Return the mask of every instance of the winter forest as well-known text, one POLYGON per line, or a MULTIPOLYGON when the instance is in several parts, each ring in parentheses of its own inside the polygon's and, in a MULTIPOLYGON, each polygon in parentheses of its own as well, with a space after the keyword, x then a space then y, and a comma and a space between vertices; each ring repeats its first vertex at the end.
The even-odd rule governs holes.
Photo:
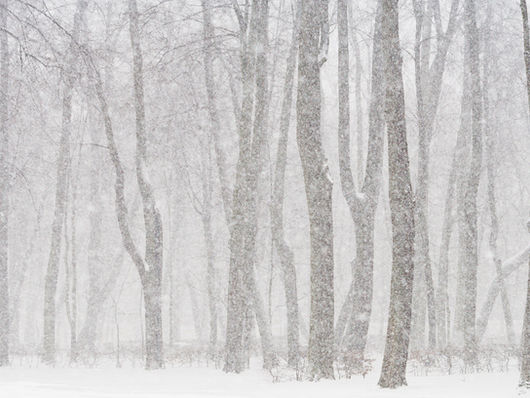
POLYGON ((0 0, 0 397, 167 397, 172 396, 443 397, 515 397, 526 394, 530 386, 530 37, 527 0, 0 0))

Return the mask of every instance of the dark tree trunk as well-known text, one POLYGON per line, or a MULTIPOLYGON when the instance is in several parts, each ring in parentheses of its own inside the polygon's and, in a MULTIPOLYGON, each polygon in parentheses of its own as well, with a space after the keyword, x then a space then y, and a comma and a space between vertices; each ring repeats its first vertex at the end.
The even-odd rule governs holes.
POLYGON ((411 310, 414 268, 414 203, 409 168, 405 115, 404 89, 402 75, 402 60, 400 50, 398 8, 398 0, 383 0, 383 36, 385 59, 386 91, 385 114, 387 124, 389 177, 389 190, 393 240, 392 259, 393 257, 389 317, 384 357, 379 385, 384 388, 395 388, 406 384, 406 370, 411 322, 411 310))
POLYGON ((310 226, 311 266, 311 301, 310 334, 308 352, 310 377, 314 379, 333 378, 333 345, 334 299, 333 276, 334 270, 333 249, 332 185, 321 139, 321 92, 320 69, 323 58, 319 57, 320 50, 325 48, 327 44, 326 26, 328 9, 327 1, 308 0, 303 2, 301 13, 298 72, 297 127, 297 141, 303 170, 310 226))

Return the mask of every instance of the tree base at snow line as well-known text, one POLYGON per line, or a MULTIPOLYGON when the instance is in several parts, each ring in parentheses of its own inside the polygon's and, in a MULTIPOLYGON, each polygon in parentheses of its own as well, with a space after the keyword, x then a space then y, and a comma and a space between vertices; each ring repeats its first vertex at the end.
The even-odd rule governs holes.
POLYGON ((145 312, 146 336, 146 362, 145 366, 146 370, 154 370, 164 368, 164 357, 163 350, 162 329, 161 306, 159 291, 155 289, 153 295, 144 294, 145 312))
POLYGON ((381 388, 388 388, 393 389, 404 386, 407 386, 406 378, 400 374, 400 372, 389 370, 390 371, 383 372, 378 383, 381 388))

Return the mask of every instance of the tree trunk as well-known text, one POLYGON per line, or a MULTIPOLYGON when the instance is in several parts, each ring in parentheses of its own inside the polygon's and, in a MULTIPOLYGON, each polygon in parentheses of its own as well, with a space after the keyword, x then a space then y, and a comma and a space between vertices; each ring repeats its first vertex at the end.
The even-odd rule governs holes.
POLYGON ((145 326, 146 369, 159 369, 164 366, 163 351, 162 328, 161 297, 161 290, 160 279, 157 274, 152 274, 153 270, 147 271, 147 280, 144 286, 145 326))
MULTIPOLYGON (((527 290, 527 298, 522 336, 522 361, 520 381, 520 385, 530 389, 530 259, 529 261, 529 274, 527 290)), ((526 0, 520 0, 520 6, 522 15, 523 27, 524 49, 524 55, 527 84, 528 105, 530 111, 530 30, 528 20, 528 12, 526 0)), ((530 232, 530 219, 527 224, 528 232, 530 232)))
MULTIPOLYGON (((233 193, 232 214, 230 233, 230 261, 227 318, 226 356, 224 368, 225 372, 242 372, 245 364, 245 317, 252 302, 255 309, 262 304, 257 290, 252 291, 252 286, 256 286, 254 279, 254 272, 257 225, 257 189, 265 143, 267 106, 267 68, 268 0, 253 0, 249 26, 242 22, 241 35, 248 29, 248 41, 242 40, 241 56, 243 88, 243 100, 241 116, 239 122, 239 157, 236 169, 236 181, 233 193), (253 113, 254 101, 254 84, 256 105, 253 113)), ((268 358, 273 354, 265 351, 269 348, 268 343, 262 339, 271 332, 268 322, 259 323, 265 367, 269 363, 268 358), (264 330, 260 327, 267 327, 269 331, 264 330)), ((255 316, 260 316, 261 309, 255 316)))
POLYGON ((429 151, 434 131, 434 123, 438 106, 448 49, 456 30, 459 0, 452 0, 446 31, 442 29, 438 0, 430 0, 427 5, 423 0, 414 0, 414 13, 416 21, 415 56, 415 68, 419 145, 418 156, 418 172, 415 196, 416 204, 416 239, 415 292, 413 296, 413 310, 411 343, 412 349, 424 349, 425 312, 427 307, 429 329, 428 340, 429 349, 433 350, 436 345, 437 314, 430 248, 428 212, 429 196, 429 177, 430 155, 429 151), (436 28, 437 40, 437 47, 432 66, 430 62, 431 53, 432 21, 433 17, 438 20, 436 28))
POLYGON ((145 113, 143 75, 143 62, 140 44, 139 17, 136 0, 129 0, 130 39, 133 52, 133 72, 136 120, 136 153, 135 158, 137 179, 143 204, 146 246, 145 255, 145 262, 148 267, 143 266, 145 271, 142 283, 144 292, 146 329, 146 369, 157 369, 163 367, 164 362, 163 355, 161 305, 161 287, 163 259, 163 239, 162 222, 148 174, 147 165, 147 142, 145 122, 145 113))
POLYGON ((460 259, 464 281, 463 319, 464 341, 464 359, 468 367, 476 364, 477 358, 476 335, 475 331, 476 317, 478 253, 477 210, 477 195, 480 178, 482 155, 482 128, 481 124, 482 112, 482 101, 479 66, 479 33, 477 28, 475 4, 475 0, 465 0, 465 15, 466 49, 469 54, 469 73, 468 77, 471 81, 471 98, 472 120, 471 128, 472 136, 471 161, 469 172, 467 178, 464 197, 464 231, 461 248, 460 259))
POLYGON ((389 178, 389 189, 393 243, 392 254, 393 258, 389 317, 384 357, 379 385, 384 388, 395 388, 406 384, 406 370, 411 322, 411 309, 414 271, 414 205, 409 167, 406 130, 404 92, 402 73, 402 60, 400 50, 398 8, 398 0, 383 0, 383 40, 385 48, 385 61, 386 89, 385 116, 387 123, 389 178))
POLYGON ((301 12, 298 73, 297 124, 297 141, 303 170, 310 226, 311 266, 311 307, 309 349, 308 355, 310 370, 310 377, 314 379, 333 378, 333 349, 334 297, 333 276, 334 272, 333 249, 332 184, 321 140, 321 93, 320 70, 321 64, 324 59, 319 57, 319 51, 327 47, 327 38, 326 25, 328 9, 327 1, 308 0, 303 3, 301 12))
MULTIPOLYGON (((530 261, 529 263, 529 273, 527 287, 527 295, 524 318, 522 335, 521 340, 521 356, 522 358, 521 363, 521 367, 520 380, 519 385, 523 387, 530 388, 530 261)), ((525 0, 521 0, 522 4, 525 0)))
MULTIPOLYGON (((374 32, 372 82, 372 97, 370 106, 369 135, 368 152, 365 177, 362 189, 365 196, 365 200, 356 194, 350 165, 349 144, 349 117, 347 113, 349 90, 344 82, 347 78, 347 34, 348 27, 346 18, 340 18, 341 44, 339 54, 341 59, 339 71, 341 86, 339 97, 342 116, 339 123, 339 152, 341 183, 343 194, 348 204, 355 224, 356 246, 356 257, 353 263, 353 279, 347 299, 340 314, 352 312, 345 333, 343 324, 344 316, 340 316, 341 322, 337 322, 336 341, 338 346, 343 346, 344 358, 349 373, 358 373, 362 371, 365 347, 370 320, 373 290, 373 266, 374 222, 379 190, 383 143, 382 137, 383 123, 384 82, 381 58, 381 9, 378 3, 374 32)), ((340 13, 347 14, 346 10, 340 13)), ((347 7, 343 2, 342 7, 347 7)))
MULTIPOLYGON (((489 101, 489 86, 491 57, 492 57, 490 41, 491 37, 489 22, 486 22, 483 28, 484 34, 484 40, 483 77, 483 91, 484 133, 487 153, 486 162, 486 168, 488 181, 487 188, 488 207, 489 209, 491 222, 489 240, 489 249, 492 255, 492 259, 496 270, 497 276, 501 276, 502 270, 502 264, 500 258, 498 257, 497 242, 499 231, 499 225, 497 211, 495 176, 496 155, 495 150, 496 146, 495 133, 492 129, 489 101)), ((515 336, 513 322, 507 290, 504 280, 500 279, 500 283, 502 305, 506 327, 507 341, 510 346, 514 346, 515 342, 515 336)), ((488 21, 492 20, 492 11, 491 2, 487 3, 487 11, 488 21)), ((479 336, 477 334, 477 342, 480 342, 479 336)))
POLYGON ((61 248, 61 234, 66 204, 66 182, 70 153, 70 143, 73 89, 75 82, 76 56, 81 22, 88 3, 84 0, 78 0, 76 12, 74 19, 74 28, 69 50, 68 59, 63 76, 63 92, 62 127, 57 160, 57 175, 55 199, 55 208, 53 220, 51 242, 49 259, 45 278, 44 311, 43 361, 52 366, 55 362, 55 316, 56 312, 55 303, 58 275, 58 267, 61 248))
POLYGON ((9 364, 10 314, 9 297, 8 258, 8 229, 10 170, 8 159, 9 149, 8 105, 9 71, 9 55, 7 26, 8 0, 2 0, 0 3, 0 70, 0 367, 5 366, 9 364))
POLYGON ((384 109, 385 81, 383 61, 383 48, 381 24, 382 20, 381 2, 379 0, 376 12, 372 60, 371 93, 369 116, 369 126, 368 149, 366 160, 366 167, 362 189, 362 195, 357 195, 353 189, 353 180, 352 173, 345 168, 350 167, 349 154, 345 151, 349 144, 349 136, 345 135, 339 138, 339 154, 341 165, 341 185, 355 224, 356 256, 354 260, 352 285, 346 301, 340 313, 346 312, 346 306, 351 306, 351 314, 343 337, 341 331, 342 327, 338 327, 336 340, 345 352, 345 360, 350 372, 355 373, 362 369, 372 308, 373 285, 374 245, 374 225, 381 181, 384 141, 384 109), (343 179, 349 175, 351 189, 347 189, 348 183, 342 183, 343 179))
MULTIPOLYGON (((438 291, 437 294, 437 316, 438 330, 437 335, 440 349, 442 350, 446 348, 450 341, 450 320, 449 297, 448 287, 449 285, 449 249, 454 221, 453 211, 455 191, 455 184, 458 164, 456 155, 457 149, 455 149, 451 165, 450 173, 447 185, 447 193, 445 201, 442 230, 442 237, 439 256, 438 291)), ((461 134, 458 135, 460 140, 461 134)))
MULTIPOLYGON (((146 227, 146 246, 145 262, 138 250, 131 236, 128 219, 128 211, 125 199, 125 177, 122 163, 120 159, 114 136, 112 122, 110 115, 101 77, 92 57, 88 53, 89 71, 95 87, 103 118, 108 151, 115 171, 115 207, 118 224, 124 247, 134 264, 138 272, 144 293, 146 308, 146 336, 150 345, 147 349, 149 356, 146 360, 146 369, 155 369, 163 366, 163 355, 161 309, 162 236, 162 228, 160 216, 152 193, 152 189, 146 178, 145 161, 145 132, 142 127, 146 117, 142 117, 142 105, 143 94, 143 82, 135 78, 137 118, 140 122, 137 128, 137 139, 141 148, 137 148, 136 165, 141 194, 144 202, 144 216, 146 227), (148 270, 145 263, 149 265, 148 270)), ((129 14, 133 20, 132 33, 137 32, 137 11, 129 14)), ((136 3, 130 5, 134 11, 136 3)), ((137 71, 139 65, 135 62, 137 71)))
POLYGON ((287 159, 288 138, 293 96, 294 77, 296 65, 296 59, 298 44, 298 13, 301 6, 297 0, 291 44, 287 61, 281 111, 280 128, 276 161, 272 199, 272 211, 271 209, 273 242, 279 257, 283 272, 283 281, 287 314, 287 334, 288 356, 288 365, 293 368, 298 367, 299 355, 299 316, 296 271, 294 264, 294 254, 285 240, 283 225, 283 211, 285 174, 287 159))

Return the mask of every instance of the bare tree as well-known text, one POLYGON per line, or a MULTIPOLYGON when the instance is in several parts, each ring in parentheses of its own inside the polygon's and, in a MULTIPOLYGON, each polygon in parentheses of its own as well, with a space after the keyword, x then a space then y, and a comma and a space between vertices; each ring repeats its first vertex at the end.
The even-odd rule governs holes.
POLYGON ((280 133, 278 143, 275 169, 271 211, 273 242, 279 256, 283 272, 283 281, 287 311, 288 364, 292 367, 297 367, 299 358, 299 315, 297 287, 296 270, 294 264, 294 254, 285 239, 284 232, 283 210, 288 141, 289 129, 293 97, 293 91, 298 45, 298 14, 301 8, 300 2, 295 0, 295 8, 294 24, 289 54, 287 59, 280 120, 280 133))
MULTIPOLYGON (((383 66, 383 49, 381 25, 382 21, 381 2, 378 2, 375 20, 372 58, 371 93, 369 115, 369 126, 368 149, 364 173, 359 169, 358 174, 364 175, 360 193, 356 191, 351 165, 349 149, 350 138, 348 129, 349 119, 345 113, 348 105, 349 90, 344 86, 348 79, 345 67, 346 54, 343 53, 347 46, 345 33, 348 21, 343 18, 339 20, 342 55, 339 63, 341 91, 339 95, 340 107, 343 114, 339 121, 339 159, 341 187, 355 225, 356 249, 356 256, 353 262, 353 279, 346 299, 341 309, 335 332, 336 347, 345 351, 345 360, 350 372, 358 372, 362 368, 372 308, 373 286, 374 239, 375 214, 377 207, 382 173, 384 138, 384 110, 385 80, 383 66)), ((362 131, 357 131, 358 135, 362 135, 362 131)))
POLYGON ((8 365, 9 359, 10 317, 8 271, 8 230, 10 169, 8 160, 9 148, 9 130, 8 123, 9 111, 8 107, 9 69, 9 55, 7 25, 8 4, 8 0, 3 0, 0 4, 0 122, 0 367, 8 365))
MULTIPOLYGON (((260 332, 264 359, 264 367, 270 368, 275 360, 272 350, 272 337, 261 299, 256 286, 254 272, 257 226, 257 189, 265 143, 267 106, 267 70, 268 0, 253 0, 250 13, 243 14, 237 2, 233 2, 240 25, 242 89, 243 95, 238 129, 239 133, 239 154, 231 210, 230 229, 230 260, 227 317, 226 354, 224 371, 240 373, 244 367, 244 348, 248 337, 244 335, 249 329, 251 320, 250 311, 254 312, 260 332)), ((225 217, 227 208, 225 204, 225 217)))
MULTIPOLYGON (((527 291, 527 297, 521 342, 522 358, 520 382, 520 385, 529 388, 530 386, 530 259, 529 262, 529 273, 527 291)), ((523 34, 524 56, 527 84, 528 106, 530 111, 530 29, 528 19, 528 12, 526 0, 520 0, 520 4, 523 26, 523 34)), ((528 232, 530 233, 530 219, 527 223, 528 232)))
POLYGON ((81 22, 88 4, 87 0, 78 0, 76 12, 74 18, 73 30, 65 68, 63 69, 62 104, 62 127, 57 159, 57 174, 54 216, 53 220, 50 252, 45 281, 44 308, 44 314, 43 361, 49 364, 55 364, 55 316, 56 312, 55 303, 58 275, 58 267, 61 250, 61 239, 67 199, 66 191, 68 167, 70 155, 70 145, 73 89, 76 81, 77 52, 81 22))
POLYGON ((472 120, 471 127, 471 161, 469 171, 465 183, 465 189, 463 207, 463 233, 460 237, 459 260, 461 264, 464 290, 463 309, 463 322, 465 361, 469 365, 475 365, 477 358, 475 326, 476 322, 477 276, 478 261, 477 202, 477 196, 480 177, 482 158, 482 100, 479 65, 479 34, 476 21, 476 10, 474 0, 465 0, 465 22, 466 52, 468 52, 469 60, 467 79, 470 79, 472 120))
POLYGON ((310 377, 315 379, 326 378, 333 378, 334 308, 334 280, 332 197, 332 182, 322 144, 321 131, 321 91, 320 70, 327 48, 327 27, 328 1, 309 0, 302 3, 300 26, 298 69, 297 126, 297 141, 303 170, 310 226, 311 298, 310 332, 308 354, 310 365, 310 377))
MULTIPOLYGON (((482 64, 482 87, 484 122, 484 133, 487 155, 486 159, 487 185, 487 199, 490 216, 490 221, 489 248, 496 272, 497 276, 501 276, 502 270, 502 262, 498 255, 497 241, 499 234, 499 221, 497 213, 497 203, 496 182, 497 172, 496 133, 492 125, 492 121, 489 95, 492 63, 493 59, 491 41, 492 37, 490 25, 493 18, 492 7, 491 1, 488 1, 486 11, 487 17, 487 21, 483 27, 484 53, 482 64)), ((515 336, 513 322, 507 288, 504 280, 500 279, 500 283, 502 304, 507 335, 507 341, 512 347, 515 343, 515 336)), ((481 336, 478 322, 477 325, 477 342, 479 344, 481 336)))
POLYGON ((387 124, 389 177, 389 192, 392 223, 392 255, 393 259, 389 314, 385 351, 379 385, 384 388, 395 388, 406 384, 406 368, 408 355, 414 270, 414 204, 409 167, 409 161, 406 130, 404 91, 402 73, 402 61, 399 36, 399 13, 397 0, 383 0, 382 5, 383 20, 382 25, 385 58, 384 62, 386 79, 385 117, 387 124))
POLYGON ((413 309, 411 347, 424 348, 425 311, 427 307, 429 331, 428 343, 431 350, 436 346, 437 313, 435 299, 435 292, 431 262, 428 208, 429 203, 430 159, 430 146, 434 132, 434 123, 437 112, 448 51, 458 25, 457 21, 459 0, 452 0, 447 26, 444 31, 440 11, 440 5, 438 0, 414 0, 413 5, 416 25, 414 55, 418 129, 418 171, 415 195, 416 206, 415 275, 415 285, 413 297, 413 309), (433 29, 434 24, 437 42, 434 59, 430 62, 432 45, 433 29))
POLYGON ((133 53, 133 74, 136 122, 136 154, 135 158, 136 174, 143 206, 146 243, 145 262, 142 262, 144 271, 140 273, 145 304, 146 342, 146 369, 157 369, 164 365, 162 333, 161 294, 162 267, 163 263, 163 237, 161 217, 150 181, 147 166, 147 146, 143 75, 143 61, 140 43, 139 16, 136 0, 129 0, 129 17, 130 37, 133 53))

